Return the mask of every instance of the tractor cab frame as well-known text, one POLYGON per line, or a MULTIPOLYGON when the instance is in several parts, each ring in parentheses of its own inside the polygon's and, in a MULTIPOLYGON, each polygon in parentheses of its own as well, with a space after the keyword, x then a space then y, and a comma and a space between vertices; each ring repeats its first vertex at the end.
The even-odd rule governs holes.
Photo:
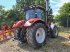
POLYGON ((31 6, 27 9, 29 10, 26 10, 24 9, 26 16, 25 15, 26 20, 28 20, 34 18, 42 18, 46 19, 45 13, 45 9, 37 5, 32 5, 34 6, 31 6))

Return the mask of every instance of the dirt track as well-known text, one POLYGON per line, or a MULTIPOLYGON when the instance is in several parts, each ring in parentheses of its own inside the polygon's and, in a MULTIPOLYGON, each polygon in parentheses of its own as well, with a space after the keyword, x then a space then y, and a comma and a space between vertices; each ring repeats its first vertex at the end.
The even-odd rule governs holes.
POLYGON ((60 36, 56 39, 48 38, 48 40, 46 44, 46 45, 41 48, 37 50, 35 50, 28 45, 29 44, 25 44, 21 45, 23 44, 18 44, 18 41, 14 41, 10 40, 0 43, 0 52, 70 52, 70 41, 66 38, 68 37, 68 33, 60 33, 60 36))

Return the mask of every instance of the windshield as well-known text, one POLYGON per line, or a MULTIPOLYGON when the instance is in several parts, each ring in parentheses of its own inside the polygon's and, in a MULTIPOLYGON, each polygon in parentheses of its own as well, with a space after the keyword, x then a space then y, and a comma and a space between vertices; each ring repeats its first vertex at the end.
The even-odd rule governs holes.
POLYGON ((26 20, 28 20, 35 17, 35 13, 34 10, 29 10, 27 11, 26 12, 26 20))
POLYGON ((43 16, 43 11, 41 9, 37 9, 35 10, 31 9, 31 10, 26 11, 26 20, 28 20, 32 18, 36 18, 34 17, 38 18, 37 17, 39 18, 43 18, 44 14, 43 16))

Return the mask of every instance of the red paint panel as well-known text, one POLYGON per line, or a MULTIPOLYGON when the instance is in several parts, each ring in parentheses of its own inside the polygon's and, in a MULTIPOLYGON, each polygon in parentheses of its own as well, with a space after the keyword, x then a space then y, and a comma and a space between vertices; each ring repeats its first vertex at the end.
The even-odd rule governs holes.
POLYGON ((39 18, 33 18, 29 20, 23 25, 26 26, 30 26, 35 22, 43 19, 39 18))
POLYGON ((13 25, 13 28, 20 28, 24 25, 25 21, 23 20, 21 20, 17 22, 13 25))

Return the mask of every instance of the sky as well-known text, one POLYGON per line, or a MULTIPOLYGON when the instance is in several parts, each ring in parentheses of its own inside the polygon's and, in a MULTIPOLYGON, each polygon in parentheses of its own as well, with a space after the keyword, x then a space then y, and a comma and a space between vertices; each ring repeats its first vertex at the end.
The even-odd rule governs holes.
MULTIPOLYGON (((50 4, 52 9, 53 9, 53 15, 54 15, 58 14, 58 11, 61 6, 65 3, 66 3, 70 2, 70 0, 50 0, 50 4)), ((16 0, 0 0, 0 5, 6 6, 5 7, 6 10, 13 8, 11 7, 16 4, 16 0)))
POLYGON ((17 4, 16 3, 16 0, 0 0, 0 5, 3 5, 7 11, 7 9, 11 9, 13 5, 17 4))
POLYGON ((50 4, 53 10, 53 15, 59 14, 58 13, 59 8, 60 10, 60 6, 61 8, 65 2, 66 3, 70 2, 70 0, 50 0, 50 4))

